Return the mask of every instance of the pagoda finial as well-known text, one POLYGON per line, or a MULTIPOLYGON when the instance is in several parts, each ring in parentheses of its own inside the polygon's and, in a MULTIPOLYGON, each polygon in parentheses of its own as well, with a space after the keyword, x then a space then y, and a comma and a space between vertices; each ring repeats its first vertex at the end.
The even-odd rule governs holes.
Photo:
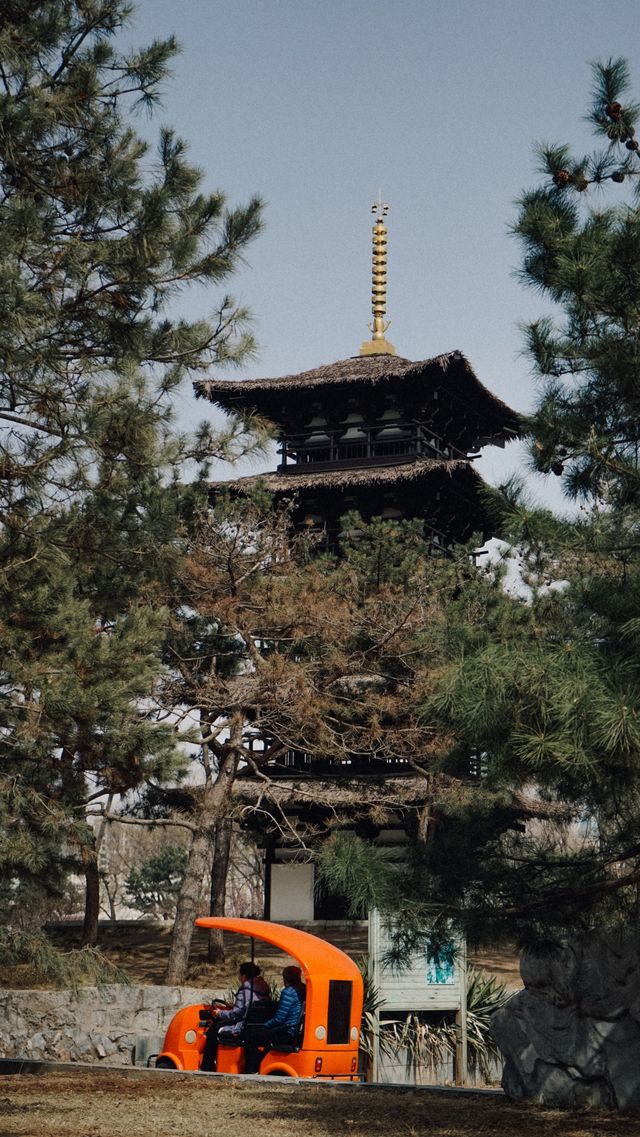
POLYGON ((388 204, 383 202, 381 191, 378 200, 371 205, 371 212, 376 215, 376 222, 373 228, 372 307, 373 320, 369 327, 372 333, 372 338, 362 344, 359 355, 384 354, 396 355, 396 350, 384 335, 390 323, 384 319, 386 310, 386 271, 387 249, 387 229, 383 221, 389 210, 388 204))

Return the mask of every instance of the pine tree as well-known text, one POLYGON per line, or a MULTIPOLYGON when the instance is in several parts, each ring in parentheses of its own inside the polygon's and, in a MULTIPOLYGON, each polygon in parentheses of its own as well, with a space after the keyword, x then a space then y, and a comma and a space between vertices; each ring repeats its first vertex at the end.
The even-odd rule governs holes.
POLYGON ((83 866, 87 879, 86 940, 96 940, 98 870, 92 831, 86 820, 87 801, 101 793, 123 793, 151 774, 164 777, 177 763, 175 731, 147 711, 161 673, 165 616, 158 597, 178 563, 180 503, 193 495, 178 486, 185 463, 232 456, 255 444, 248 421, 234 421, 224 435, 202 426, 193 439, 179 433, 174 422, 174 395, 192 374, 219 362, 238 363, 254 348, 245 311, 224 295, 208 320, 171 319, 171 301, 190 284, 218 285, 234 272, 261 225, 261 201, 230 209, 221 192, 203 192, 201 173, 189 164, 185 143, 164 129, 154 155, 132 127, 136 108, 152 108, 177 47, 173 38, 123 55, 115 41, 131 10, 125 0, 3 0, 0 7, 0 639, 2 651, 2 869, 19 887, 41 874, 44 890, 61 888, 70 863, 83 866))
POLYGON ((183 846, 167 845, 157 853, 148 858, 139 868, 132 869, 125 882, 125 891, 132 906, 143 913, 166 918, 174 914, 176 899, 185 871, 187 856, 183 846))
POLYGON ((640 107, 625 100, 630 84, 627 62, 620 59, 594 65, 594 86, 589 117, 597 133, 609 138, 606 148, 586 158, 575 159, 567 146, 545 146, 538 148, 544 185, 523 195, 514 231, 523 246, 521 277, 562 311, 562 321, 547 316, 525 327, 526 342, 542 386, 537 408, 529 424, 534 440, 532 455, 537 468, 563 477, 564 488, 572 496, 622 507, 638 497, 639 358, 637 302, 640 289, 640 162, 636 128, 640 107), (633 187, 630 199, 620 183, 633 187))
MULTIPOLYGON (((440 769, 460 780, 458 798, 436 802, 434 824, 426 840, 416 840, 390 894, 386 867, 372 849, 356 895, 361 906, 376 902, 397 915, 399 950, 427 931, 445 938, 452 927, 462 928, 474 942, 509 938, 537 944, 601 923, 637 923, 640 912, 640 674, 637 663, 640 622, 640 509, 638 453, 640 442, 640 164, 635 129, 640 108, 628 100, 629 72, 623 59, 595 65, 590 119, 606 146, 587 158, 573 156, 568 146, 540 147, 542 185, 522 195, 514 231, 524 250, 520 277, 547 300, 553 312, 523 329, 540 388, 536 408, 523 427, 529 431, 532 461, 538 470, 561 478, 566 493, 579 509, 567 520, 533 507, 515 483, 493 496, 504 533, 510 533, 522 583, 519 594, 509 594, 499 566, 467 574, 445 603, 445 619, 433 625, 432 644, 436 663, 422 713, 451 744, 440 769)), ((360 850, 324 847, 324 871, 336 886, 349 884, 349 862, 360 850)))
MULTIPOLYGON (((0 412, 6 428, 1 448, 4 509, 16 509, 89 484, 92 458, 112 454, 127 458, 143 430, 159 431, 172 414, 169 397, 186 376, 220 361, 241 359, 252 346, 244 312, 225 296, 209 321, 170 320, 167 303, 189 284, 218 284, 232 272, 261 224, 261 203, 254 197, 246 207, 228 210, 223 194, 201 192, 202 174, 188 164, 185 143, 165 128, 154 156, 132 128, 130 111, 137 105, 153 106, 177 46, 172 38, 122 57, 112 41, 131 11, 124 0, 13 0, 2 5, 0 117, 1 226, 0 230, 2 402, 0 412), (123 392, 129 392, 141 411, 128 433, 119 412, 123 392)), ((201 449, 219 453, 219 439, 201 434, 201 449)))
POLYGON ((174 727, 156 722, 143 708, 159 677, 164 626, 163 613, 138 600, 128 604, 115 619, 99 621, 90 600, 80 598, 67 562, 52 555, 48 561, 41 557, 14 571, 10 621, 2 628, 4 687, 1 715, 4 742, 2 767, 3 799, 6 813, 0 855, 4 874, 19 881, 14 908, 24 887, 60 890, 62 869, 74 866, 91 880, 97 877, 93 832, 86 819, 89 802, 103 793, 125 793, 149 776, 167 777, 176 764, 174 727), (62 858, 53 855, 57 846, 62 858))

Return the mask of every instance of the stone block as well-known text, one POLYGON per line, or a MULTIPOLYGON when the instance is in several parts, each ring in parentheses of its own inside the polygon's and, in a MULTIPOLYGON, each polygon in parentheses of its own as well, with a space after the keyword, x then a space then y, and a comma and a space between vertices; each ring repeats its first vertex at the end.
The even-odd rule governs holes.
POLYGON ((640 970, 638 966, 640 943, 636 937, 624 936, 621 932, 607 930, 592 934, 588 946, 582 941, 582 954, 577 1001, 583 1014, 592 1018, 614 1020, 628 1014, 631 1006, 640 999, 640 970), (602 980, 604 975, 607 981, 603 986, 602 980))
POLYGON ((140 1034, 152 1033, 158 1031, 161 1025, 162 1017, 157 1009, 137 1011, 133 1021, 134 1030, 140 1034))
POLYGON ((134 1011, 142 1005, 142 992, 145 989, 137 986, 119 985, 111 985, 105 992, 108 997, 101 1001, 109 1006, 115 1006, 128 1011, 134 1011))
POLYGON ((162 1010, 167 1007, 177 1005, 179 989, 170 987, 160 986, 155 987, 144 987, 140 989, 140 1005, 142 1009, 155 1009, 162 1010))
POLYGON ((46 1044, 45 1036, 41 1033, 38 1033, 30 1040, 32 1051, 42 1054, 44 1051, 46 1044))
POLYGON ((150 1035, 139 1039, 135 1043, 133 1059, 135 1065, 146 1066, 150 1057, 161 1052, 164 1039, 164 1035, 150 1035))
POLYGON ((174 989, 176 993, 176 1003, 180 1006, 205 1002, 211 1002, 212 998, 217 997, 210 989, 184 987, 174 989))
POLYGON ((91 1061, 94 1056, 92 1043, 88 1035, 79 1031, 74 1037, 69 1047, 70 1056, 72 1061, 91 1061))

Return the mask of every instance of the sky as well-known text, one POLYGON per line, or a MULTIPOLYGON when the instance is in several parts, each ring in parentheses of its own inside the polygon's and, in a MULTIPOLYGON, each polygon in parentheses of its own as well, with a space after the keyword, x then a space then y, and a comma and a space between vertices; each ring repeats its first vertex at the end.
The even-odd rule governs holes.
MULTIPOLYGON (((138 0, 127 38, 139 44, 175 33, 182 47, 152 122, 138 124, 151 139, 160 125, 170 125, 189 143, 191 159, 204 171, 206 190, 222 189, 231 205, 243 204, 256 192, 266 201, 265 226, 228 289, 253 311, 260 355, 230 378, 270 377, 293 373, 358 354, 361 342, 369 338, 372 204, 381 192, 389 207, 388 336, 400 355, 417 361, 459 348, 466 356, 483 384, 519 411, 531 410, 537 389, 518 325, 544 312, 543 300, 516 280, 520 249, 509 232, 520 193, 538 182, 533 146, 537 142, 568 142, 580 153, 596 145, 584 120, 591 86, 590 61, 625 55, 632 67, 640 57, 640 21, 634 0, 336 0, 138 0)), ((477 465, 483 477, 495 484, 524 465, 523 446, 513 443, 503 451, 488 448, 477 465)), ((559 480, 536 478, 529 482, 538 499, 560 507, 559 480)), ((189 299, 189 311, 214 310, 216 292, 189 299)), ((186 419, 200 419, 206 411, 186 395, 182 412, 186 419)))

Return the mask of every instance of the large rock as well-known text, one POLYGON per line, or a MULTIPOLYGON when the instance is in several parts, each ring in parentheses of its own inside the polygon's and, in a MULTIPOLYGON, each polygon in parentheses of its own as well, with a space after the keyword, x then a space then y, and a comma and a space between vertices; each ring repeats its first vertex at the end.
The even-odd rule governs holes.
POLYGON ((502 1084, 507 1094, 514 1099, 526 1099, 557 1108, 605 1107, 640 1112, 640 937, 611 931, 599 931, 577 936, 556 952, 540 955, 525 953, 520 966, 525 989, 515 994, 492 1018, 491 1030, 505 1058, 502 1084))

